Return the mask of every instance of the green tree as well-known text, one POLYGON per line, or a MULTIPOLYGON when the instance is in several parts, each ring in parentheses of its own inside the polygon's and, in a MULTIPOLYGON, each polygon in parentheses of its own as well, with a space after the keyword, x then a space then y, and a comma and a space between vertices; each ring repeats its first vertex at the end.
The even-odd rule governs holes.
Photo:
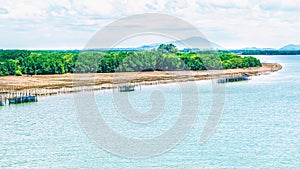
POLYGON ((160 44, 158 48, 157 47, 157 51, 165 53, 176 53, 178 50, 175 45, 171 44, 160 44))

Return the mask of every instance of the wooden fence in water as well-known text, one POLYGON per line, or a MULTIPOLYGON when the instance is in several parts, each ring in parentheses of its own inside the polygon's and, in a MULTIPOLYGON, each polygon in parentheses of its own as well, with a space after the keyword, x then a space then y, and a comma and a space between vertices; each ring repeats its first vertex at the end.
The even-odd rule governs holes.
POLYGON ((118 91, 120 86, 129 86, 140 87, 144 85, 154 85, 178 82, 182 82, 200 80, 204 80, 226 78, 232 78, 239 77, 242 75, 241 73, 233 74, 232 73, 227 75, 212 75, 210 74, 199 77, 195 76, 180 78, 176 78, 176 77, 168 79, 152 81, 145 81, 130 83, 115 84, 111 83, 104 84, 98 85, 94 85, 84 86, 84 83, 77 86, 60 87, 59 88, 60 84, 46 84, 35 86, 11 86, 3 88, 0 88, 0 106, 8 103, 8 99, 13 98, 19 98, 29 96, 46 96, 62 94, 68 93, 83 92, 102 90, 111 89, 118 91))

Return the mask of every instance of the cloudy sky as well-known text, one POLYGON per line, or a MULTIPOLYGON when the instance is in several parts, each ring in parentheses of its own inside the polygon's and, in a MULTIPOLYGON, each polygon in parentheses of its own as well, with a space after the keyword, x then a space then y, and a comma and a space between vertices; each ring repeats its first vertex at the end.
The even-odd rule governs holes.
POLYGON ((122 18, 136 14, 149 13, 160 13, 167 14, 178 17, 192 24, 196 27, 210 40, 226 48, 261 47, 269 47, 278 48, 291 43, 300 45, 300 0, 191 0, 114 0, 45 0, 41 1, 27 0, 0 0, 0 48, 37 49, 82 49, 89 39, 100 29, 110 23, 122 18))

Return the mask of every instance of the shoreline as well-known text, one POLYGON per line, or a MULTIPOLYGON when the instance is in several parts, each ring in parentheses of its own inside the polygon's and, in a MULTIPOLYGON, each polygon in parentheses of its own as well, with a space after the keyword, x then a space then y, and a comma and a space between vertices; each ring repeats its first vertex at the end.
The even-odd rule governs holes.
POLYGON ((277 63, 263 63, 263 67, 255 67, 242 69, 242 68, 235 69, 217 70, 193 71, 165 71, 143 72, 131 72, 109 73, 98 73, 76 74, 58 74, 54 75, 14 76, 4 76, 0 77, 0 94, 29 93, 36 95, 48 95, 62 93, 70 93, 75 92, 117 88, 119 86, 123 84, 134 85, 151 85, 167 83, 206 80, 230 77, 238 77, 247 72, 251 76, 255 76, 263 74, 268 74, 282 69, 281 65, 277 63))

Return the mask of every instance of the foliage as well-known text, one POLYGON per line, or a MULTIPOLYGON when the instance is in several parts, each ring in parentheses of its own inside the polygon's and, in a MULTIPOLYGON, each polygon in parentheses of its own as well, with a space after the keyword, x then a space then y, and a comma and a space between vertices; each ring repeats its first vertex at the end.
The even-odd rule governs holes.
POLYGON ((158 48, 157 47, 157 51, 164 53, 176 53, 178 51, 175 45, 171 44, 160 44, 158 48))
POLYGON ((7 75, 16 75, 20 76, 23 74, 31 75, 44 74, 49 74, 80 73, 92 73, 94 72, 103 73, 120 71, 125 72, 148 71, 163 70, 201 70, 222 69, 220 68, 228 69, 254 67, 262 66, 259 60, 250 56, 243 57, 227 52, 197 51, 198 52, 184 51, 178 51, 176 47, 172 44, 161 44, 156 50, 144 51, 37 51, 15 50, 0 50, 0 76, 7 75))
POLYGON ((16 70, 16 76, 22 76, 22 74, 21 70, 16 70))
POLYGON ((231 50, 228 52, 234 53, 238 53, 242 55, 300 55, 300 50, 276 50, 270 49, 268 50, 231 50))

